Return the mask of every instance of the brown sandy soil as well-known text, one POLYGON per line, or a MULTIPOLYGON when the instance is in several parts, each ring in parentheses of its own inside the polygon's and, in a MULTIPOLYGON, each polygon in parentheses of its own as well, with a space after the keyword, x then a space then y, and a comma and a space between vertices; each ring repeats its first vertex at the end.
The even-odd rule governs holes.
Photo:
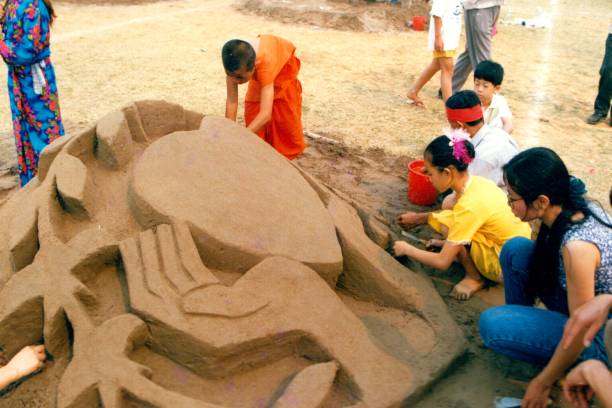
MULTIPOLYGON (((469 344, 466 354, 439 382, 432 387, 415 406, 419 408, 447 408, 490 407, 496 396, 521 397, 528 382, 538 371, 538 367, 497 355, 483 346, 478 331, 478 318, 481 312, 493 305, 503 304, 503 288, 498 286, 489 288, 477 293, 472 300, 465 302, 455 300, 448 295, 452 288, 463 276, 462 270, 455 266, 445 272, 423 267, 407 259, 402 260, 411 269, 423 271, 431 276, 440 294, 446 302, 452 315, 462 328, 469 344)), ((379 211, 391 223, 396 239, 401 239, 400 229, 392 223, 397 214, 407 210, 425 211, 432 208, 415 206, 408 202, 405 169, 410 157, 389 155, 378 149, 347 148, 344 144, 310 139, 310 146, 298 161, 303 168, 354 199, 364 208, 373 211, 379 211)), ((555 389, 553 397, 553 407, 569 407, 560 395, 560 389, 555 389)), ((428 226, 412 230, 424 238, 432 238, 433 232, 428 226)))
MULTIPOLYGON (((424 32, 356 33, 282 24, 264 18, 238 13, 230 2, 217 0, 190 0, 152 3, 145 5, 88 5, 59 2, 57 9, 59 17, 54 28, 53 57, 56 66, 62 110, 68 132, 78 131, 107 112, 136 99, 152 98, 172 100, 196 111, 218 114, 224 113, 225 86, 219 55, 223 42, 232 37, 251 37, 261 32, 276 34, 289 38, 296 44, 302 63, 301 78, 304 90, 304 123, 307 130, 334 135, 351 145, 381 148, 390 153, 418 156, 427 142, 445 127, 442 105, 435 97, 436 78, 424 88, 423 96, 428 109, 420 110, 406 105, 405 91, 430 59, 424 32)), ((612 14, 605 0, 593 0, 577 9, 575 3, 565 0, 559 2, 515 0, 505 5, 502 19, 511 7, 513 17, 532 17, 537 14, 535 5, 552 14, 554 25, 549 31, 502 24, 494 42, 494 58, 507 68, 503 91, 515 115, 515 137, 522 146, 546 145, 559 152, 574 173, 586 180, 593 197, 607 203, 612 169, 604 164, 612 161, 611 127, 604 123, 594 126, 584 125, 584 118, 591 113, 608 24, 612 14)), ((0 97, 0 146, 10 146, 10 116, 8 100, 0 97)), ((13 155, 7 150, 0 157, 0 162, 13 155)), ((5 72, 1 71, 0 83, 5 83, 5 72)))
MULTIPOLYGON (((464 337, 428 278, 403 268, 366 235, 359 213, 365 218, 366 230, 378 230, 388 245, 383 226, 360 208, 358 213, 353 206, 290 163, 241 126, 218 117, 208 117, 165 102, 149 101, 106 115, 95 127, 72 138, 61 139, 43 152, 38 177, 0 208, 0 235, 8 238, 0 248, 0 343, 8 355, 44 336, 45 345, 56 362, 70 361, 57 387, 57 406, 114 406, 119 393, 143 406, 195 406, 202 400, 229 406, 268 406, 267 401, 286 400, 289 407, 300 396, 325 400, 325 406, 346 406, 357 402, 374 407, 398 406, 403 400, 416 401, 430 381, 446 370, 465 349, 464 337), (281 362, 261 370, 266 363, 281 362)), ((41 382, 27 381, 3 398, 2 405, 18 404, 18 399, 37 400, 41 382)), ((50 383, 41 406, 54 406, 54 383, 50 383)))
POLYGON ((319 0, 243 0, 238 4, 238 9, 245 12, 268 17, 286 23, 302 23, 317 27, 355 31, 376 32, 396 30, 405 30, 414 15, 427 15, 430 6, 423 0, 411 1, 405 1, 401 4, 374 3, 363 0, 332 0, 327 2, 319 0))
MULTIPOLYGON (((418 157, 426 143, 446 126, 441 102, 435 98, 436 78, 422 92, 428 109, 420 110, 405 105, 405 91, 430 59, 424 32, 354 33, 278 23, 264 18, 238 13, 230 2, 218 0, 185 0, 137 5, 88 5, 81 3, 57 3, 58 20, 54 28, 53 59, 56 66, 62 111, 68 133, 76 133, 108 112, 133 100, 146 98, 169 99, 195 111, 223 115, 225 93, 223 72, 218 58, 223 41, 235 37, 251 37, 259 33, 272 33, 289 38, 296 44, 302 63, 301 79, 304 87, 304 128, 346 142, 350 147, 339 147, 316 143, 299 162, 319 177, 346 192, 373 209, 380 209, 389 220, 406 208, 404 166, 409 157, 418 157)), ((513 17, 534 17, 536 5, 553 14, 554 27, 546 31, 502 24, 494 42, 494 56, 506 69, 504 92, 515 115, 515 137, 522 146, 546 145, 558 151, 575 174, 584 178, 593 197, 606 203, 611 180, 612 142, 612 129, 606 123, 588 127, 582 120, 591 113, 608 24, 612 16, 607 0, 593 0, 578 7, 572 1, 512 0, 503 8, 502 18, 511 7, 513 17)), ((479 312, 490 304, 490 297, 499 299, 499 290, 493 289, 465 304, 448 299, 450 310, 464 329, 471 343, 466 359, 417 406, 424 407, 454 407, 489 406, 494 395, 520 396, 525 382, 536 372, 534 368, 495 355, 481 346, 476 325, 479 312)), ((8 99, 0 97, 0 169, 14 164, 8 99)), ((459 272, 433 273, 440 293, 446 294, 459 272)), ((6 73, 1 71, 0 82, 6 84, 6 73)))

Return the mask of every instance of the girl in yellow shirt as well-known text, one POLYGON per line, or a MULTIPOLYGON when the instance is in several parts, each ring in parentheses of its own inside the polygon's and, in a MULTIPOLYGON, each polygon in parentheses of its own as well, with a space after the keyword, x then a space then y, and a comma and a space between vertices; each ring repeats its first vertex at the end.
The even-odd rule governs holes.
POLYGON ((419 249, 403 241, 396 241, 393 248, 397 256, 406 255, 426 265, 442 270, 448 269, 453 261, 460 261, 466 272, 465 278, 453 288, 451 295, 460 300, 467 300, 484 285, 484 278, 497 282, 503 281, 499 259, 499 254, 504 243, 511 238, 519 236, 530 238, 531 234, 529 225, 518 219, 512 212, 508 204, 506 194, 490 180, 477 176, 470 176, 467 170, 468 166, 475 156, 474 146, 465 138, 457 134, 450 137, 444 135, 436 138, 427 147, 424 154, 425 170, 436 190, 442 192, 451 188, 455 193, 456 199, 453 206, 436 213, 423 213, 407 212, 399 216, 398 222, 406 230, 418 224, 427 223, 447 239, 441 242, 432 242, 443 247, 438 254, 419 249))

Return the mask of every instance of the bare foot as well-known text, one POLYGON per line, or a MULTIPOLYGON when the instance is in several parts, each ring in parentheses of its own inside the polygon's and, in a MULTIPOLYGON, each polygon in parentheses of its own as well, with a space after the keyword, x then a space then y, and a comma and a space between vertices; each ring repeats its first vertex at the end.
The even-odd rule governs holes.
POLYGON ((415 106, 422 108, 426 107, 425 106, 422 100, 419 98, 417 93, 412 88, 408 91, 407 96, 407 98, 412 102, 408 102, 415 106))
POLYGON ((470 299, 472 295, 483 287, 484 283, 484 279, 476 280, 470 277, 466 276, 463 280, 456 284, 450 294, 453 297, 458 300, 466 300, 470 299))

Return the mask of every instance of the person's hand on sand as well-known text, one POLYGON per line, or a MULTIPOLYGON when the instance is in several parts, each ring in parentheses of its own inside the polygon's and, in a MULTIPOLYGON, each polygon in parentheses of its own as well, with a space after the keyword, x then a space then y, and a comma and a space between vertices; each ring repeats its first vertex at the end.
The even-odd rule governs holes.
POLYGON ((46 358, 44 345, 33 345, 31 346, 27 346, 21 349, 9 362, 6 366, 7 371, 14 374, 13 382, 36 371, 42 367, 46 358))
POLYGON ((426 213, 420 213, 409 211, 398 216, 397 221, 400 226, 405 230, 408 230, 418 225, 426 223, 428 214, 426 213))
POLYGON ((590 301, 577 308, 571 316, 565 326, 562 341, 562 346, 564 350, 568 349, 572 342, 581 332, 586 331, 582 340, 584 346, 588 347, 599 330, 608 318, 609 311, 612 306, 612 295, 607 294, 597 296, 590 301))
POLYGON ((549 396, 552 385, 544 383, 539 377, 535 377, 529 384, 523 398, 521 408, 547 408, 549 401, 549 396))
POLYGON ((568 374, 566 378, 563 382, 563 392, 566 399, 576 407, 581 408, 587 408, 590 406, 589 402, 592 398, 594 394, 594 390, 589 386, 589 377, 595 374, 603 375, 610 377, 610 372, 603 362, 596 360, 587 360, 574 367, 568 374))
POLYGON ((412 250, 416 249, 415 247, 404 241, 395 241, 393 248, 395 256, 411 256, 412 250))

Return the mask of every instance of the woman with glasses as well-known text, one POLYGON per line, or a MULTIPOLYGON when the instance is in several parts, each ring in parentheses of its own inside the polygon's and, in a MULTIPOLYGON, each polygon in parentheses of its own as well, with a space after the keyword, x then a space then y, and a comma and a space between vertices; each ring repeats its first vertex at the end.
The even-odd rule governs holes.
POLYGON ((601 332, 586 349, 578 339, 565 349, 559 345, 565 324, 572 312, 599 294, 612 293, 612 219, 601 207, 585 199, 586 189, 582 181, 569 175, 567 168, 556 153, 546 148, 532 148, 520 153, 504 166, 504 177, 508 190, 508 201, 515 215, 523 221, 540 220, 541 225, 536 242, 521 237, 510 239, 502 248, 500 259, 504 280, 506 305, 489 309, 482 314, 480 320, 480 332, 486 346, 501 354, 544 366, 543 370, 530 382, 523 400, 523 407, 545 407, 551 387, 577 359, 582 360, 593 358, 609 364, 601 332), (533 307, 538 298, 547 309, 533 307))

